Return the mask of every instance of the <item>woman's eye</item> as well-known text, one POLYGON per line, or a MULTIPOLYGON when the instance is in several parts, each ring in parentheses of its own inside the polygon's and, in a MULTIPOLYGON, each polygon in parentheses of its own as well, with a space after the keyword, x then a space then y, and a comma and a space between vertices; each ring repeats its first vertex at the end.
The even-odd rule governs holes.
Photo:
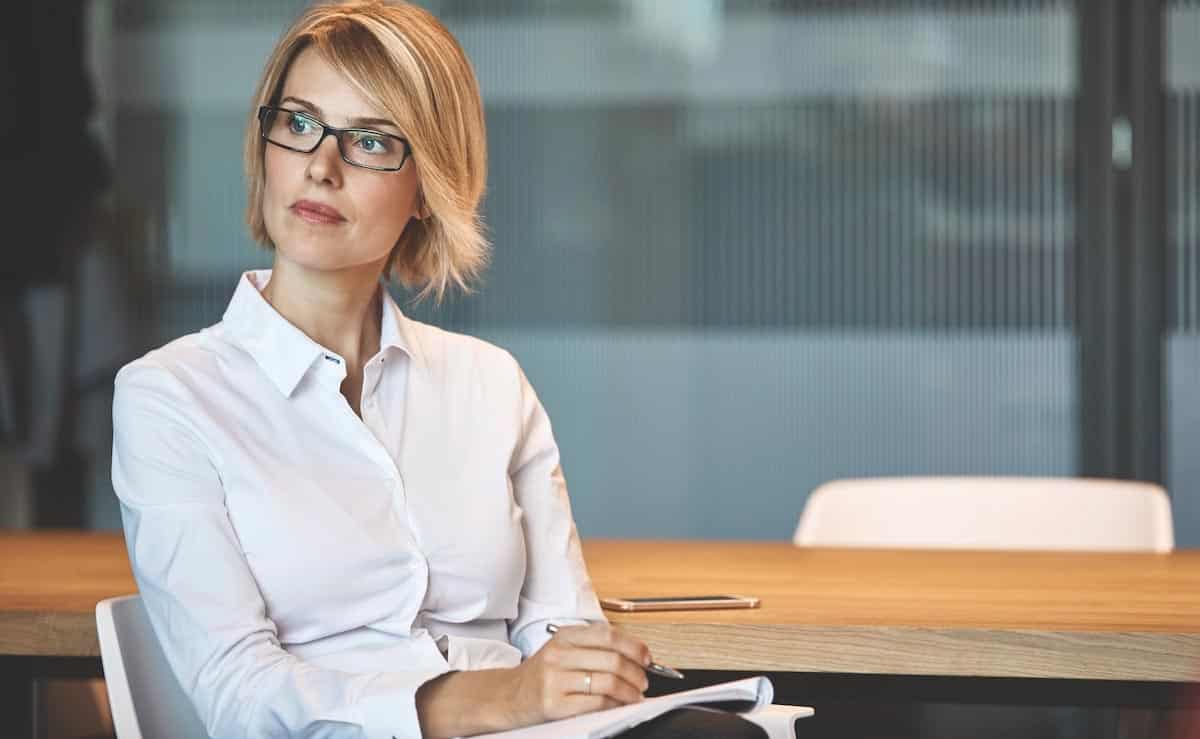
POLYGON ((298 134, 304 134, 310 132, 312 124, 308 119, 298 115, 290 115, 289 127, 292 132, 298 134))
POLYGON ((364 135, 358 138, 357 144, 365 153, 372 154, 380 154, 387 153, 390 149, 388 142, 381 137, 368 135, 364 135))

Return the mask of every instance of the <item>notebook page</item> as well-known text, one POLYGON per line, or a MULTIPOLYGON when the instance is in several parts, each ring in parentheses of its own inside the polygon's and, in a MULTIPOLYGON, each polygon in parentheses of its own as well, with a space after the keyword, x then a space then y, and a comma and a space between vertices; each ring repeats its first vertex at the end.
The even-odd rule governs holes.
POLYGON ((480 735, 479 739, 602 739, 649 720, 678 707, 700 703, 730 701, 752 701, 756 710, 770 704, 773 697, 773 687, 766 677, 754 677, 648 699, 643 702, 509 731, 480 735))

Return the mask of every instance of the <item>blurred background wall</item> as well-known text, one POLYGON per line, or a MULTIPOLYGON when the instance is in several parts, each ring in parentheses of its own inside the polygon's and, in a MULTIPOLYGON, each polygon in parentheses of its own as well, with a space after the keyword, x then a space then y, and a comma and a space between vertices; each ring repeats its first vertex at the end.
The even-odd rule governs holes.
MULTIPOLYGON (((1200 94, 1200 2, 1074 2, 1058 0, 426 0, 463 43, 479 74, 488 115, 491 175, 485 211, 496 253, 480 294, 437 307, 402 303, 412 316, 500 343, 519 358, 552 416, 580 529, 585 536, 787 538, 810 489, 836 477, 893 474, 1113 475, 1161 480, 1172 493, 1180 546, 1200 546, 1200 384, 1200 94), (1124 22, 1150 7, 1162 63, 1146 65, 1124 22), (1155 73, 1162 110, 1142 111, 1134 94, 1155 73), (1159 154, 1142 158, 1132 145, 1147 136, 1159 154), (1128 177, 1150 178, 1157 188, 1139 190, 1128 177)), ((97 529, 121 525, 108 477, 112 373, 145 350, 219 320, 241 271, 270 265, 245 234, 240 144, 256 79, 271 45, 305 4, 291 0, 89 0, 84 55, 96 100, 88 125, 113 164, 104 213, 79 259, 77 337, 66 395, 75 399, 72 447, 84 462, 82 523, 97 529)), ((9 457, 19 461, 23 434, 9 433, 9 457)))

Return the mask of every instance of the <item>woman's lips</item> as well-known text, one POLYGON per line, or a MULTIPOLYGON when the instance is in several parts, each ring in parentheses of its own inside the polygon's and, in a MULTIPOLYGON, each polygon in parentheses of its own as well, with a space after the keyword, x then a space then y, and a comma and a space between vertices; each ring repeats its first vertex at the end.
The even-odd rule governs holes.
POLYGON ((304 221, 314 224, 337 224, 345 221, 344 217, 334 208, 315 202, 302 200, 292 205, 290 210, 304 221))

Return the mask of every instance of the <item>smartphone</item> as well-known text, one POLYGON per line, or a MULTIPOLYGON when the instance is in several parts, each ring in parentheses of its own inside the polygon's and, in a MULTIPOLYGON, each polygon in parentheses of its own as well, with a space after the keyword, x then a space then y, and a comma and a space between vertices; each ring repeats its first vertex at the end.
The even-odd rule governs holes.
POLYGON ((760 604, 760 599, 756 597, 727 594, 715 595, 663 597, 599 598, 602 607, 607 610, 631 612, 638 611, 694 610, 757 608, 760 604))

